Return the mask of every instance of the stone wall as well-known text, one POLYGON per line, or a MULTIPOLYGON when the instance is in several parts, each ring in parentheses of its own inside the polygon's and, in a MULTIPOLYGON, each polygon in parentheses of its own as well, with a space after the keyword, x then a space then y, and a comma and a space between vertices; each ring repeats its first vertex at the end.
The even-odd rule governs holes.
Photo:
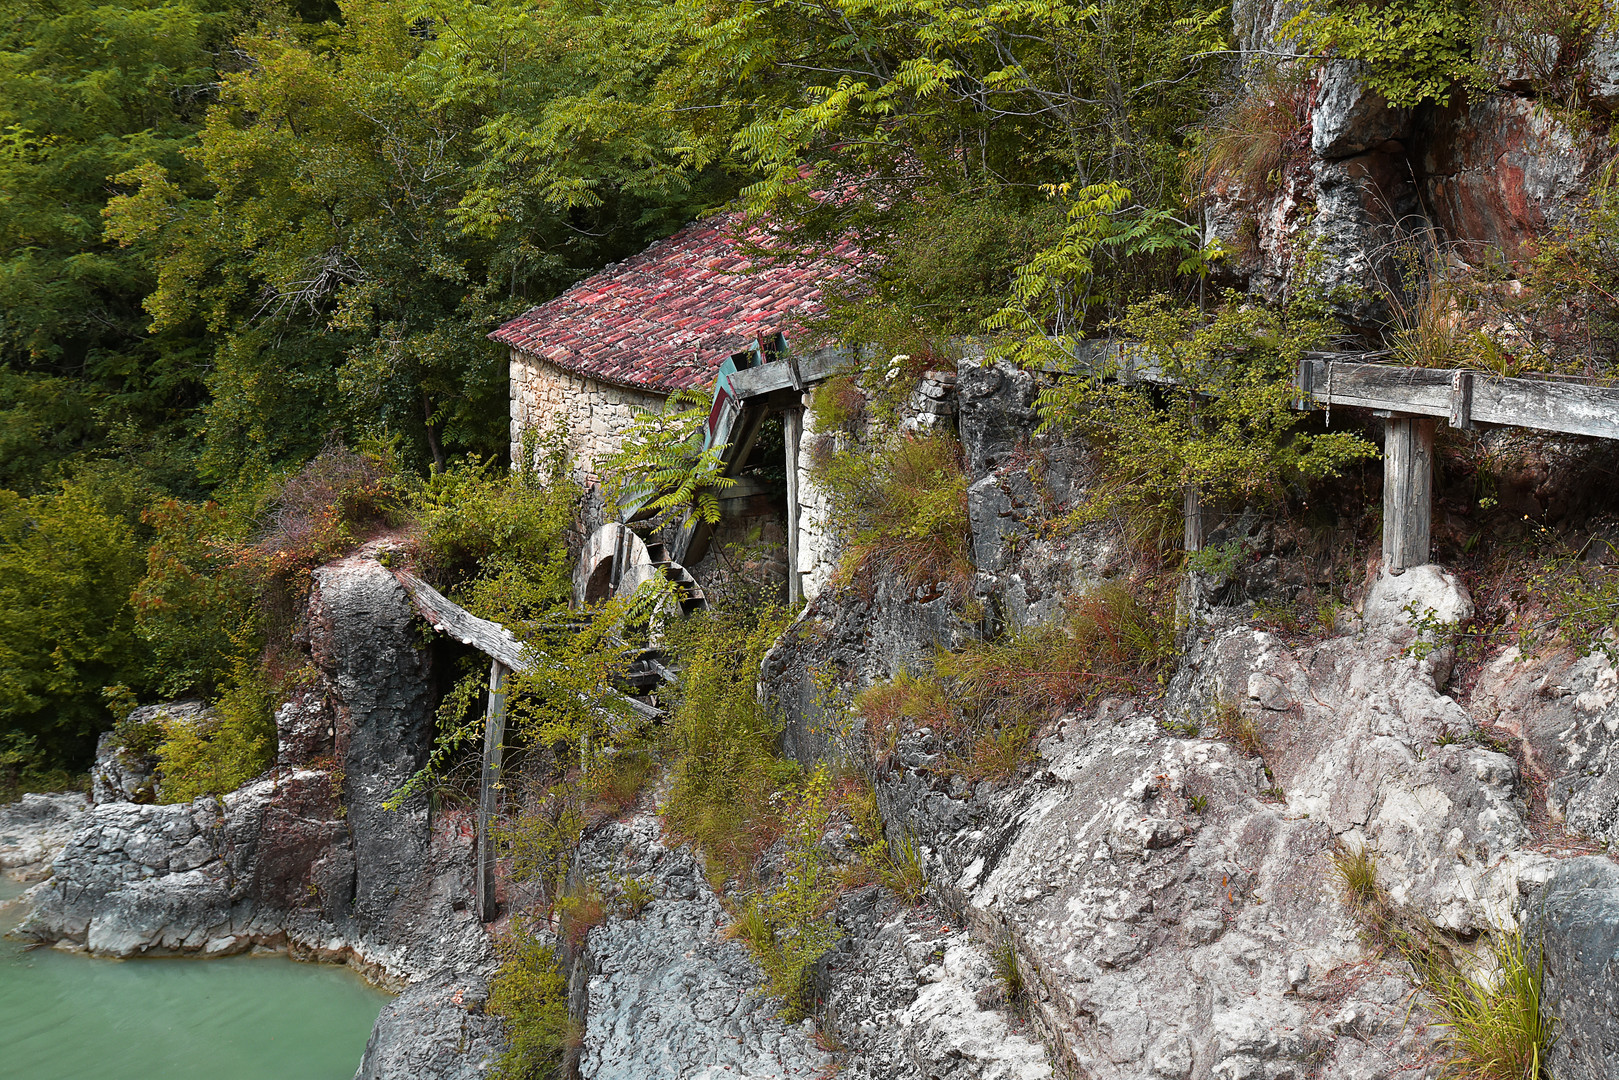
POLYGON ((587 487, 599 479, 594 467, 617 446, 639 411, 663 408, 664 395, 621 387, 571 373, 532 355, 513 350, 510 364, 511 451, 514 462, 521 457, 524 432, 531 429, 542 441, 560 430, 573 459, 575 477, 587 487))
MULTIPOLYGON (((813 599, 825 588, 836 566, 841 547, 830 521, 832 505, 829 492, 815 482, 811 472, 813 449, 822 435, 815 430, 811 407, 817 388, 812 388, 803 394, 804 408, 797 468, 797 487, 800 508, 796 565, 793 569, 799 576, 801 592, 806 599, 813 599)), ((828 433, 827 438, 838 439, 837 433, 828 433)))

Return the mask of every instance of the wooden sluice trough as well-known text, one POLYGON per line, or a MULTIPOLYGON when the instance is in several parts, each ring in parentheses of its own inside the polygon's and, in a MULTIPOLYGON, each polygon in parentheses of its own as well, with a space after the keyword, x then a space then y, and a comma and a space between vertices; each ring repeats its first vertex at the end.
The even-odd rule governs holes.
MULTIPOLYGON (((506 720, 505 681, 510 672, 526 670, 533 663, 511 631, 497 623, 472 615, 408 571, 394 570, 393 575, 406 590, 418 611, 436 631, 442 632, 490 657, 491 662, 480 778, 476 836, 475 897, 478 918, 486 923, 496 917, 495 874, 495 851, 491 825, 497 813, 506 720)), ((661 718, 661 711, 626 694, 622 700, 635 712, 649 719, 661 718)))

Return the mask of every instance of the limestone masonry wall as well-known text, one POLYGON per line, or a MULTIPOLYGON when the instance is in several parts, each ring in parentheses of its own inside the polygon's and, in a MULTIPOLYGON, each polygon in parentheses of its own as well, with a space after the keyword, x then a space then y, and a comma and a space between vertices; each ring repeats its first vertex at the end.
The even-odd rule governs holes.
POLYGON ((533 355, 513 349, 510 362, 511 453, 514 461, 521 457, 524 430, 532 428, 542 441, 560 429, 573 458, 575 478, 586 484, 597 481, 596 464, 614 450, 640 410, 663 408, 664 395, 620 387, 571 373, 533 355))

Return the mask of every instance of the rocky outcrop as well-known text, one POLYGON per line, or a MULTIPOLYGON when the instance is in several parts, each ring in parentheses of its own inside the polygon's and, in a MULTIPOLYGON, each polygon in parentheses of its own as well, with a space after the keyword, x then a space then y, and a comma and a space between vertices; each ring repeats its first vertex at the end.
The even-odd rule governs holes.
POLYGON ((95 759, 90 769, 92 798, 96 803, 113 802, 151 803, 159 800, 156 757, 147 749, 131 744, 137 735, 146 748, 154 747, 162 737, 161 724, 169 723, 197 726, 212 724, 216 719, 214 712, 201 701, 179 701, 161 705, 145 706, 132 710, 116 731, 104 733, 99 739, 95 759))
POLYGON ((582 1080, 682 1080, 689 1077, 745 1076, 766 1080, 816 1076, 830 1064, 830 1057, 815 1045, 812 1032, 782 1022, 778 1002, 763 991, 764 977, 744 946, 724 935, 730 920, 690 852, 663 844, 658 819, 644 814, 627 822, 609 822, 586 838, 572 870, 576 880, 600 885, 635 878, 651 893, 652 901, 639 913, 620 912, 590 931, 572 966, 577 991, 574 1013, 584 1024, 577 1071, 582 1080))
POLYGON ((484 1014, 488 986, 482 977, 468 973, 442 973, 408 986, 397 998, 385 1006, 370 1035, 356 1080, 478 1080, 489 1075, 507 1045, 503 1026, 497 1018, 484 1014))
POLYGON ((1519 739, 1535 777, 1544 787, 1547 810, 1569 829, 1611 845, 1619 842, 1619 673, 1601 650, 1580 658, 1561 653, 1527 658, 1513 645, 1484 667, 1467 698, 1473 712, 1519 739))
MULTIPOLYGON (((170 953, 225 955, 258 946, 285 947, 297 958, 350 963, 384 986, 423 986, 391 1005, 369 1047, 363 1076, 439 1076, 421 1070, 440 1058, 465 1064, 464 1047, 475 1046, 491 1059, 502 1044, 498 1022, 441 1005, 444 996, 478 999, 495 962, 490 938, 471 910, 472 825, 464 810, 431 815, 420 796, 389 809, 388 800, 423 763, 431 745, 435 701, 430 652, 422 645, 409 599, 388 570, 364 553, 318 569, 310 603, 310 651, 321 678, 277 710, 279 757, 271 773, 224 796, 169 806, 130 801, 129 771, 114 750, 102 756, 97 805, 61 822, 61 832, 69 834, 18 933, 40 941, 116 957, 170 953), (430 1035, 448 1040, 447 1046, 421 1041, 430 1035)), ((38 811, 42 803, 26 802, 0 818, 38 811)))
MULTIPOLYGON (((935 897, 966 920, 962 947, 1008 943, 1032 991, 1031 1018, 1067 1068, 1086 1077, 1382 1077, 1396 1070, 1433 1074, 1440 1031, 1411 1012, 1412 980, 1403 965, 1369 957, 1334 877, 1332 853, 1341 846, 1374 851, 1380 883, 1394 903, 1466 941, 1512 928, 1545 945, 1548 1008, 1567 1019, 1558 1075, 1591 1080, 1611 1074, 1616 875, 1606 858, 1562 860, 1533 839, 1525 784, 1516 760, 1474 732, 1509 711, 1541 739, 1571 794, 1562 801, 1600 824, 1614 671, 1598 658, 1565 662, 1569 686, 1508 675, 1510 657, 1491 667, 1464 701, 1445 692, 1453 657, 1439 640, 1418 649, 1414 612, 1442 624, 1467 619, 1472 604, 1456 577, 1432 565, 1369 580, 1358 612, 1347 612, 1326 639, 1294 645, 1248 623, 1244 610, 1192 602, 1188 650, 1166 696, 1154 705, 1115 699, 1049 728, 1031 770, 1007 782, 967 781, 944 766, 944 748, 927 728, 907 734, 877 776, 878 801, 891 833, 916 836, 935 897), (1218 733, 1240 716, 1253 736, 1246 751, 1218 733)), ((895 944, 918 927, 851 913, 858 902, 845 899, 839 923, 882 928, 855 932, 829 963, 828 1015, 853 1075, 936 1075, 917 1063, 928 1023, 913 981, 950 968, 950 948, 927 947, 927 962, 897 963, 950 929, 924 932, 908 950, 895 944)), ((885 616, 859 596, 823 597, 766 669, 786 678, 803 660, 865 680, 886 677, 869 635, 852 631, 885 616)), ((959 1037, 950 1059, 964 1076, 994 1075, 1018 1059, 1000 1034, 1000 1051, 975 1059, 971 1024, 958 1012, 939 1028, 959 1037)), ((959 1004, 980 1004, 995 988, 968 954, 956 954, 956 978, 976 969, 980 980, 959 1004)), ((992 589, 1025 557, 1022 550, 988 577, 992 589)), ((1191 597, 1223 594, 1216 581, 1191 590, 1191 597)), ((1097 579, 1073 576, 1073 592, 1097 579)))
POLYGON ((834 915, 842 938, 820 966, 818 1019, 790 1025, 781 1019, 779 1000, 769 996, 763 975, 745 947, 725 933, 732 921, 690 852, 664 842, 657 818, 643 813, 627 821, 607 823, 587 837, 573 868, 575 882, 621 892, 623 881, 637 879, 653 900, 640 912, 618 911, 590 932, 572 962, 575 1019, 583 1027, 577 1074, 584 1080, 681 1080, 692 1077, 804 1078, 827 1075, 836 1063, 840 1075, 869 1080, 1041 1080, 1055 1076, 1044 1047, 1024 1019, 1009 1010, 989 953, 960 922, 933 906, 907 907, 876 886, 841 897, 834 915))
MULTIPOLYGON (((1368 334, 1389 320, 1391 310, 1378 298, 1385 288, 1398 286, 1404 272, 1395 244, 1404 238, 1445 245, 1447 261, 1475 265, 1516 264, 1533 255, 1536 236, 1571 212, 1586 191, 1597 160, 1599 142, 1570 128, 1547 103, 1558 95, 1529 74, 1504 70, 1496 93, 1457 89, 1446 101, 1396 109, 1364 84, 1360 63, 1340 59, 1310 62, 1299 97, 1299 130, 1270 133, 1284 144, 1284 161, 1254 190, 1238 190, 1232 180, 1212 194, 1207 223, 1230 256, 1226 268, 1233 282, 1277 298, 1297 279, 1302 246, 1321 256, 1311 272, 1326 289, 1339 292, 1340 315, 1368 334)), ((1296 53, 1296 43, 1279 36, 1301 4, 1259 0, 1233 7, 1239 47, 1251 58, 1246 70, 1267 72, 1278 57, 1296 53)), ((1611 90, 1619 49, 1608 34, 1575 60, 1583 75, 1566 72, 1584 103, 1597 104, 1611 90)), ((1262 81, 1254 92, 1275 95, 1276 88, 1262 81)))
POLYGON ((846 896, 837 907, 837 922, 846 935, 826 964, 827 982, 821 1025, 841 1050, 842 1075, 875 1080, 1043 1080, 1056 1076, 1045 1048, 1020 1011, 1021 1002, 1007 1000, 1004 981, 985 945, 953 918, 928 905, 906 908, 878 887, 872 887, 846 896))
POLYGON ((51 862, 76 834, 87 814, 89 804, 83 795, 75 793, 25 794, 16 802, 0 805, 0 871, 8 872, 23 881, 37 880, 48 874, 51 862))
POLYGON ((1560 1023, 1560 1036, 1548 1063, 1553 1076, 1590 1078, 1619 1076, 1619 867, 1606 857, 1584 857, 1559 862, 1530 916, 1542 948, 1546 997, 1560 1023))

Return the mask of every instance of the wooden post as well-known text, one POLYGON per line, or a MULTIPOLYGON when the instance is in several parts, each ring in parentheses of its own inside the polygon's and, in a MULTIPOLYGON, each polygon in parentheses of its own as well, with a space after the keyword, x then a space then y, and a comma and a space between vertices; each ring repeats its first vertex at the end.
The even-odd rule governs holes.
POLYGON ((1184 550, 1189 553, 1200 551, 1204 543, 1204 517, 1199 488, 1195 485, 1189 485, 1185 488, 1183 505, 1184 517, 1184 550))
POLYGON ((799 447, 802 430, 803 410, 797 406, 785 410, 783 427, 785 448, 787 559, 788 564, 787 583, 789 605, 796 605, 802 598, 802 588, 798 568, 799 534, 799 492, 798 475, 799 447))
POLYGON ((1394 574, 1428 562, 1431 530, 1435 419, 1428 417, 1395 414, 1387 417, 1384 452, 1385 466, 1382 549, 1385 570, 1394 574))
POLYGON ((495 851, 491 828, 497 807, 497 788, 500 772, 505 723, 505 701, 504 680, 509 670, 498 660, 492 660, 490 675, 490 689, 486 719, 477 826, 476 893, 477 914, 481 922, 489 922, 494 918, 497 910, 494 869, 495 851))

